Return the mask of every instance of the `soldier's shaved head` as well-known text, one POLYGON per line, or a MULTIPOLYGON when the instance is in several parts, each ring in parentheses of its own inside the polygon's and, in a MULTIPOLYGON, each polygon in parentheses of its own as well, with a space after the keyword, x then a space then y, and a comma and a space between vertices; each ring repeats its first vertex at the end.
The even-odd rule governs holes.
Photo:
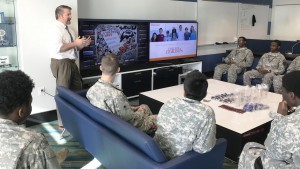
POLYGON ((185 79, 184 84, 185 97, 187 97, 187 98, 200 101, 206 96, 207 92, 208 84, 206 76, 197 70, 194 70, 187 75, 185 79))
POLYGON ((101 63, 102 71, 104 74, 112 76, 116 74, 118 72, 119 68, 119 60, 115 54, 110 54, 112 53, 105 55, 102 59, 101 63))

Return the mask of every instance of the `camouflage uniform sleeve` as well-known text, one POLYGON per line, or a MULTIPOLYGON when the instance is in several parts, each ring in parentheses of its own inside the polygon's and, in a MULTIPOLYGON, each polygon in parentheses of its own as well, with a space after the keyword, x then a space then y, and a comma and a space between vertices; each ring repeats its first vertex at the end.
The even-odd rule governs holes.
POLYGON ((283 55, 281 55, 281 57, 278 64, 279 64, 278 67, 278 69, 274 70, 274 74, 276 75, 280 75, 280 74, 284 73, 285 69, 284 63, 285 61, 285 59, 283 55))
POLYGON ((263 61, 267 54, 264 54, 259 60, 258 65, 257 63, 256 69, 259 69, 263 67, 263 61))
POLYGON ((199 130, 197 135, 197 139, 195 141, 193 146, 193 150, 199 153, 204 153, 209 151, 215 146, 216 140, 216 122, 213 110, 211 109, 209 109, 209 115, 207 118, 208 120, 204 123, 200 124, 203 126, 199 127, 199 128, 204 130, 199 130))
POLYGON ((246 57, 244 58, 246 58, 244 62, 241 62, 237 65, 244 68, 249 67, 252 65, 254 58, 252 51, 248 49, 246 53, 246 57))
POLYGON ((276 112, 272 112, 272 110, 269 114, 269 118, 270 116, 273 120, 272 123, 276 123, 280 120, 282 120, 280 119, 284 117, 284 116, 276 112))
POLYGON ((287 69, 287 73, 289 73, 293 71, 297 70, 296 64, 297 65, 296 63, 297 61, 295 58, 291 63, 287 69))
POLYGON ((233 50, 225 57, 224 62, 227 64, 230 62, 235 52, 235 50, 233 50))
POLYGON ((33 140, 26 148, 21 155, 20 159, 17 165, 17 168, 24 168, 39 169, 43 168, 44 169, 61 169, 60 165, 59 165, 55 154, 48 143, 48 142, 42 134, 38 134, 42 137, 42 139, 36 138, 38 139, 33 140))
MULTIPOLYGON (((276 123, 272 123, 271 129, 269 134, 265 142, 267 151, 265 153, 265 157, 266 155, 267 159, 276 159, 282 161, 289 161, 291 157, 287 151, 291 148, 287 147, 293 145, 293 141, 290 136, 293 133, 289 132, 288 128, 283 120, 279 120, 281 121, 276 121, 276 123), (272 134, 272 135, 271 139, 268 139, 270 134, 272 134)), ((287 167, 289 166, 290 168, 290 165, 287 165, 287 167)), ((268 168, 267 165, 266 168, 268 168)))
POLYGON ((143 131, 147 131, 152 127, 153 123, 145 123, 146 118, 146 114, 135 112, 132 110, 130 105, 125 95, 122 95, 115 100, 115 110, 120 117, 121 118, 126 121, 130 123, 137 128, 143 131))

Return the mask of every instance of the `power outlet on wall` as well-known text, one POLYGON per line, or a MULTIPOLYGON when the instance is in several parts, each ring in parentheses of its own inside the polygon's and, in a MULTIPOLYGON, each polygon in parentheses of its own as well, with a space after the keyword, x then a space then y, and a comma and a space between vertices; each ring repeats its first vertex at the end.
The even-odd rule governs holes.
POLYGON ((42 96, 45 95, 45 86, 41 86, 37 88, 38 92, 38 96, 42 96))

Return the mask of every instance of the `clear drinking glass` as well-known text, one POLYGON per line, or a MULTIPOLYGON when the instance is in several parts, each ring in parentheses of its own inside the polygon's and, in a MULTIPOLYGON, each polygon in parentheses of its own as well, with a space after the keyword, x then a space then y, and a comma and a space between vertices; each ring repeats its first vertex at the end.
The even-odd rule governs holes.
POLYGON ((242 101, 243 103, 242 98, 243 98, 242 89, 240 88, 236 88, 238 89, 235 89, 234 97, 235 101, 235 106, 239 107, 242 106, 242 101))
POLYGON ((263 89, 262 90, 262 85, 260 84, 256 84, 257 99, 257 102, 260 103, 262 99, 263 89))
POLYGON ((268 93, 269 89, 269 86, 267 84, 263 84, 261 85, 262 87, 262 96, 263 98, 267 98, 268 93))
POLYGON ((256 86, 251 86, 251 102, 253 103, 257 103, 258 101, 258 95, 256 86))
POLYGON ((251 101, 251 90, 250 86, 245 86, 244 91, 244 104, 252 102, 251 101))

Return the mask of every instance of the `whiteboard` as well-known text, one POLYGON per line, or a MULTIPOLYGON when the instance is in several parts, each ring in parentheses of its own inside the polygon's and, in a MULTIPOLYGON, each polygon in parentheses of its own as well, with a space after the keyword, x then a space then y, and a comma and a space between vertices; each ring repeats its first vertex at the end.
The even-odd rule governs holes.
POLYGON ((226 2, 220 2, 210 1, 198 0, 198 11, 197 15, 198 27, 198 45, 214 44, 216 42, 223 43, 221 42, 226 42, 230 43, 236 41, 237 37, 244 36, 248 39, 269 39, 268 30, 268 23, 270 19, 271 13, 268 5, 255 5, 238 3, 226 2), (252 15, 255 15, 256 19, 256 23, 254 27, 252 25, 252 15))
POLYGON ((270 9, 268 5, 259 5, 243 4, 239 4, 239 10, 238 29, 238 33, 236 33, 240 36, 244 36, 249 39, 267 39, 269 38, 268 31, 268 23, 270 19, 271 13, 270 9), (254 15, 256 19, 256 22, 254 26, 252 26, 252 16, 254 15))
POLYGON ((274 6, 272 12, 272 21, 271 38, 274 39, 286 40, 289 41, 300 40, 300 9, 299 11, 300 5, 288 5, 286 6, 274 6))
POLYGON ((235 37, 237 37, 237 31, 238 9, 238 3, 220 2, 214 2, 208 1, 198 0, 198 11, 197 15, 198 15, 197 19, 198 23, 198 45, 213 44, 216 42, 233 42, 235 37))

